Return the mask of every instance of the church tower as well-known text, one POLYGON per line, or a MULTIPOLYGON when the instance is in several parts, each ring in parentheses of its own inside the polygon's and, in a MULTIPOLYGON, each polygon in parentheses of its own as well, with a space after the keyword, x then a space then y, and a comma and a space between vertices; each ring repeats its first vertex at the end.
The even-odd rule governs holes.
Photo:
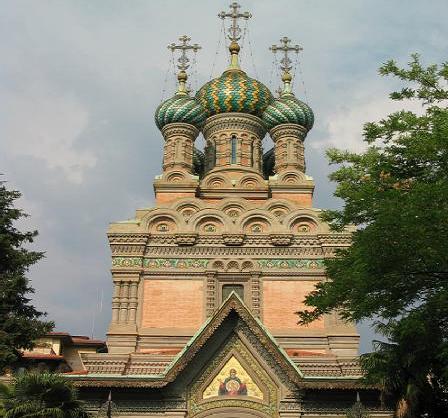
POLYGON ((335 233, 319 218, 320 210, 313 207, 314 181, 305 171, 304 147, 314 123, 313 110, 293 94, 290 54, 301 49, 285 37, 271 51, 282 54, 281 64, 283 87, 277 99, 262 82, 248 76, 239 63, 239 19, 250 19, 250 13, 242 13, 234 2, 229 11, 218 15, 223 19, 230 18, 229 39, 230 64, 220 76, 206 83, 193 96, 187 89, 188 52, 201 49, 184 36, 169 48, 180 53, 177 92, 155 110, 155 122, 160 131, 164 150, 161 174, 154 181, 155 207, 136 210, 135 219, 111 224, 108 233, 112 255, 113 300, 111 321, 107 337, 108 353, 82 356, 86 373, 75 378, 93 408, 100 406, 100 398, 110 391, 124 416, 155 416, 157 411, 175 417, 280 417, 313 416, 314 407, 335 415, 355 402, 357 389, 370 402, 377 397, 374 390, 364 388, 358 382, 360 371, 357 359, 359 337, 353 325, 344 322, 335 314, 328 315, 306 327, 299 326, 296 312, 304 308, 303 299, 317 283, 326 280, 324 260, 334 256, 335 250, 350 245, 350 231, 335 233), (199 151, 194 142, 201 132, 205 140, 204 152, 199 151), (273 141, 273 148, 265 152, 262 143, 265 138, 273 141))

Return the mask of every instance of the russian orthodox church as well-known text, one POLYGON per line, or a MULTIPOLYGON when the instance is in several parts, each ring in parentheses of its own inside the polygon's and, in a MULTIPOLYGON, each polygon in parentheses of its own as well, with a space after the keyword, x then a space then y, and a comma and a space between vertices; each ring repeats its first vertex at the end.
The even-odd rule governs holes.
POLYGON ((239 67, 239 18, 250 18, 234 2, 229 13, 220 13, 223 19, 230 17, 230 65, 220 76, 206 83, 192 96, 187 87, 188 51, 200 48, 182 36, 180 45, 171 44, 172 51, 180 51, 177 92, 156 109, 155 122, 164 139, 163 172, 154 181, 155 207, 136 210, 135 219, 111 224, 108 233, 112 255, 112 274, 113 284, 112 317, 107 338, 108 353, 82 353, 84 371, 71 376, 92 411, 103 411, 102 405, 109 398, 107 415, 123 417, 245 417, 343 417, 359 397, 373 417, 391 416, 380 406, 378 389, 362 385, 358 356, 359 336, 353 324, 344 322, 335 314, 329 314, 307 326, 299 326, 297 312, 304 308, 303 300, 316 284, 325 280, 324 260, 334 256, 336 250, 350 245, 350 231, 334 232, 319 218, 320 210, 313 207, 314 180, 305 173, 304 143, 314 121, 313 110, 291 92, 291 62, 287 53, 300 49, 285 38, 272 51, 282 53, 283 89, 276 99, 263 83, 250 77, 239 67), (204 153, 195 148, 195 140, 201 132, 205 140, 204 153), (264 154, 262 142, 267 134, 275 146, 264 154))

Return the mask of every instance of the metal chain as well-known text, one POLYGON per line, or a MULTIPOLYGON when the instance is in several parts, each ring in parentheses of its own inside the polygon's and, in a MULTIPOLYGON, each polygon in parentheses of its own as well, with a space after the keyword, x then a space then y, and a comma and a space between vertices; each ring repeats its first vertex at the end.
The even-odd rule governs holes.
POLYGON ((247 35, 249 47, 250 56, 252 64, 254 71, 255 76, 258 80, 258 73, 255 64, 253 53, 252 45, 249 31, 249 27, 247 27, 247 35))
POLYGON ((164 100, 166 96, 168 80, 169 74, 172 67, 173 65, 174 67, 174 55, 172 51, 171 55, 171 59, 169 61, 166 72, 165 73, 164 81, 162 87, 162 91, 161 98, 160 102, 164 101, 164 100))
POLYGON ((221 45, 222 39, 221 39, 224 34, 224 41, 225 39, 225 34, 224 21, 222 21, 222 24, 220 29, 218 41, 215 53, 209 78, 208 80, 211 80, 213 75, 216 64, 217 58, 219 54, 219 50, 221 45))
POLYGON ((189 87, 190 91, 196 91, 198 88, 198 79, 197 60, 197 51, 195 51, 193 57, 192 61, 191 76, 191 80, 189 84, 189 87))
POLYGON ((300 77, 302 84, 304 94, 305 102, 305 103, 309 104, 308 96, 304 80, 302 68, 300 62, 299 58, 297 61, 297 66, 299 70, 300 77))

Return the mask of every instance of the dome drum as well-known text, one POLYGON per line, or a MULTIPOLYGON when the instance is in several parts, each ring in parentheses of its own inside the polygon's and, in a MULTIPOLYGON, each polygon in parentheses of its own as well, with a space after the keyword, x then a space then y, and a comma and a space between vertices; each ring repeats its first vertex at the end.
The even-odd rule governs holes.
POLYGON ((266 133, 265 127, 262 121, 259 117, 253 115, 241 113, 222 113, 220 114, 214 115, 206 119, 205 123, 202 129, 205 138, 209 138, 218 133, 224 131, 242 131, 254 134, 258 139, 263 139, 266 133))

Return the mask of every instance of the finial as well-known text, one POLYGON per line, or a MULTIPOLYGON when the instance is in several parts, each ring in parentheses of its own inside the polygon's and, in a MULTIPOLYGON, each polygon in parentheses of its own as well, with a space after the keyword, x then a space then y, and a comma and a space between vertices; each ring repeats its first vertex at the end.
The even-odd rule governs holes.
POLYGON ((196 53, 202 47, 197 44, 189 45, 188 43, 192 39, 184 34, 183 36, 179 37, 180 44, 171 43, 168 47, 173 53, 177 50, 181 51, 177 66, 179 70, 178 77, 179 84, 178 93, 187 94, 186 82, 188 78, 186 71, 189 67, 190 60, 187 56, 187 51, 192 50, 196 53))
POLYGON ((280 68, 283 72, 282 79, 284 86, 281 94, 291 93, 291 87, 292 75, 289 73, 292 68, 292 62, 289 57, 289 52, 292 51, 296 52, 297 55, 303 48, 298 45, 290 45, 291 39, 285 36, 280 39, 281 46, 273 45, 269 48, 274 54, 278 51, 282 51, 284 55, 280 62, 280 68))
POLYGON ((231 11, 227 13, 223 11, 218 14, 218 17, 222 19, 228 18, 232 19, 232 23, 228 30, 228 37, 231 42, 229 48, 231 55, 231 61, 229 69, 239 69, 238 55, 240 48, 238 41, 241 37, 241 29, 238 24, 238 19, 241 18, 247 20, 253 16, 248 12, 239 13, 240 6, 237 2, 233 2, 230 6, 231 11))

